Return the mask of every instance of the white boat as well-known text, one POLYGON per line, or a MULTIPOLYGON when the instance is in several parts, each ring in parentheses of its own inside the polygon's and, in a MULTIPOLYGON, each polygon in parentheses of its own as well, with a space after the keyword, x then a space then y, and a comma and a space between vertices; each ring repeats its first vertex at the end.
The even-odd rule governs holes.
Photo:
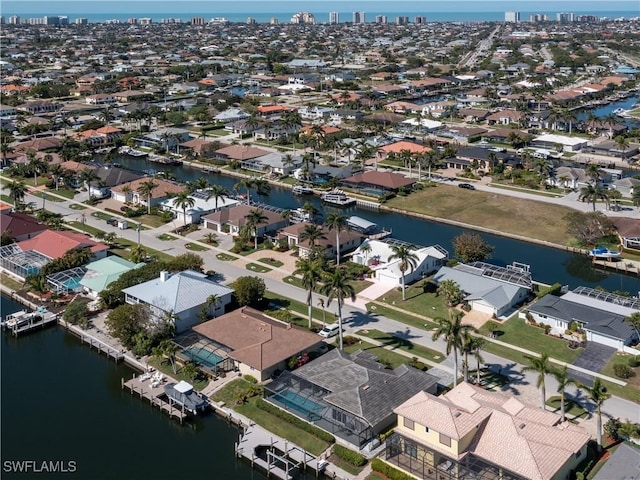
POLYGON ((611 250, 603 246, 597 246, 597 247, 589 251, 588 254, 591 257, 595 259, 609 259, 616 258, 620 257, 621 253, 617 251, 611 250))
POLYGON ((346 207, 352 205, 356 203, 356 199, 347 196, 343 191, 336 189, 321 194, 321 200, 325 203, 336 206, 341 207, 346 207))
POLYGON ((622 108, 616 108, 612 113, 617 116, 622 117, 626 117, 628 111, 622 108))
POLYGON ((42 320, 42 312, 38 311, 30 312, 24 310, 17 312, 7 315, 4 323, 5 327, 12 329, 18 328, 33 321, 36 322, 42 320))
POLYGON ((194 390, 192 385, 184 381, 180 381, 179 383, 170 383, 164 386, 164 393, 171 399, 172 403, 176 404, 192 414, 196 414, 206 409, 208 405, 206 398, 194 390))
POLYGON ((302 185, 295 185, 292 190, 293 195, 304 195, 313 194, 313 189, 310 187, 302 185))
POLYGON ((312 222, 312 217, 310 213, 300 208, 290 210, 289 220, 291 223, 312 222))
POLYGON ((140 157, 148 155, 147 153, 139 150, 137 150, 128 146, 123 146, 118 149, 118 153, 127 155, 135 157, 140 157))

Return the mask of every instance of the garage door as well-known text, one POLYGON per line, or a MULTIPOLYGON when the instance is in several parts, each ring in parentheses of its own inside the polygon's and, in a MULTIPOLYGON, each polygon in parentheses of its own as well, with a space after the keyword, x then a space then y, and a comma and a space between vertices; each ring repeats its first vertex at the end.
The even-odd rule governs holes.
POLYGON ((491 306, 479 301, 472 301, 471 304, 471 308, 476 311, 492 315, 496 312, 493 306, 491 306))
POLYGON ((598 334, 594 332, 587 332, 587 341, 591 341, 612 347, 619 348, 620 341, 609 337, 598 334))
POLYGON ((383 271, 376 272, 379 281, 387 284, 398 285, 398 282, 395 276, 389 275, 384 273, 386 272, 383 271))

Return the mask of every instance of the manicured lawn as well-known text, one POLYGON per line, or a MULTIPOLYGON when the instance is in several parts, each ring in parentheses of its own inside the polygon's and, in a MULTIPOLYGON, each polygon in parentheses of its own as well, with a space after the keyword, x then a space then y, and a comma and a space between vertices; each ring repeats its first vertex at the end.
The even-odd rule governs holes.
MULTIPOLYGON (((568 420, 577 420, 581 418, 585 418, 588 416, 588 412, 581 406, 578 403, 566 398, 565 399, 565 412, 568 420)), ((551 407, 551 411, 555 413, 560 414, 560 396, 551 396, 546 402, 547 406, 551 407)))
POLYGON ((206 237, 202 237, 202 238, 198 240, 203 243, 204 243, 217 247, 219 243, 218 242, 218 241, 209 242, 209 239, 206 237))
POLYGON ((328 448, 328 443, 270 413, 260 409, 256 405, 257 397, 253 397, 243 404, 238 404, 237 400, 241 398, 254 386, 242 379, 235 379, 211 397, 215 401, 221 401, 225 402, 226 406, 249 418, 269 431, 294 443, 315 455, 318 455, 328 448))
POLYGON ((97 218, 101 219, 105 221, 109 220, 114 217, 113 216, 107 213, 99 211, 94 211, 91 215, 97 218))
POLYGON ((0 273, 0 280, 3 285, 16 291, 23 289, 23 285, 20 281, 16 280, 1 272, 0 273))
POLYGON ((527 325, 524 320, 515 315, 507 321, 501 324, 491 321, 487 322, 479 331, 488 337, 490 331, 489 328, 491 324, 497 325, 498 330, 503 333, 497 337, 497 340, 521 347, 539 353, 547 353, 549 357, 569 363, 573 363, 582 351, 582 349, 572 350, 568 348, 569 342, 552 336, 545 335, 543 328, 527 325))
POLYGON ((6 203, 13 204, 14 203, 13 198, 8 195, 2 194, 0 194, 0 200, 6 203))
POLYGON ((175 240, 178 238, 166 233, 164 233, 159 235, 158 234, 157 238, 163 241, 170 241, 175 240))
MULTIPOLYGON (((274 305, 267 308, 266 311, 274 310, 279 308, 283 308, 299 314, 306 318, 308 317, 308 307, 305 303, 282 296, 270 291, 267 291, 264 296, 264 300, 274 305)), ((312 318, 318 322, 332 323, 338 320, 333 313, 325 311, 324 318, 322 309, 314 305, 312 309, 312 318)), ((307 321, 303 319, 300 325, 307 326, 307 321)))
POLYGON ((249 263, 246 265, 246 269, 252 271, 259 273, 266 273, 272 270, 272 269, 256 263, 249 263))
POLYGON ((371 472, 366 478, 366 480, 388 480, 387 477, 382 475, 382 474, 375 472, 371 472))
POLYGON ((463 190, 454 186, 441 184, 434 188, 425 189, 411 194, 405 197, 396 197, 387 202, 387 206, 466 223, 499 231, 552 242, 564 245, 571 239, 566 232, 564 216, 574 210, 567 207, 541 202, 510 197, 506 202, 503 196, 488 192, 463 190))
POLYGON ((160 217, 156 215, 151 215, 145 214, 134 218, 133 222, 139 222, 149 227, 154 228, 159 227, 166 224, 160 217))
MULTIPOLYGON (((60 196, 64 197, 68 199, 72 199, 75 197, 76 191, 73 189, 60 188, 57 190, 55 190, 55 186, 54 188, 48 189, 51 194, 60 196)), ((51 198, 52 201, 63 201, 63 200, 51 198)))
POLYGON ((177 373, 173 373, 173 369, 168 360, 165 359, 161 360, 153 357, 148 359, 147 363, 163 373, 179 381, 182 380, 187 382, 193 385, 194 389, 199 391, 203 389, 208 385, 209 381, 208 379, 205 380, 199 379, 195 381, 189 377, 185 376, 182 372, 182 366, 178 364, 176 367, 177 373))
POLYGON ((519 191, 531 194, 555 198, 560 198, 564 196, 560 192, 556 191, 538 190, 527 188, 514 187, 507 185, 492 182, 491 185, 492 187, 499 188, 507 190, 519 191))
POLYGON ((264 258, 260 258, 258 261, 272 266, 277 268, 281 267, 285 264, 284 263, 280 261, 273 258, 265 257, 264 258))
POLYGON ((373 330, 361 330, 357 332, 358 334, 378 341, 382 343, 386 346, 390 346, 394 349, 402 350, 418 357, 427 359, 438 363, 443 361, 445 357, 442 353, 424 346, 415 344, 409 340, 403 339, 395 335, 387 333, 375 329, 373 330))
POLYGON ((36 195, 40 198, 42 198, 43 193, 44 194, 45 200, 45 202, 53 202, 58 203, 66 201, 66 199, 65 198, 61 198, 57 196, 52 195, 43 191, 42 193, 36 195))
MULTIPOLYGON (((635 376, 627 379, 620 379, 627 382, 627 386, 623 387, 605 382, 610 392, 614 394, 640 403, 640 367, 636 367, 632 369, 636 374, 635 376)), ((617 378, 614 372, 614 364, 621 364, 628 365, 628 361, 631 355, 616 353, 605 366, 600 373, 607 375, 613 378, 617 378)))
POLYGON ((223 261, 233 261, 237 259, 238 257, 224 253, 218 253, 216 256, 217 259, 223 261))
POLYGON ((406 300, 402 301, 402 293, 400 289, 394 289, 388 292, 378 299, 378 302, 390 304, 407 311, 428 317, 432 319, 437 318, 449 318, 449 309, 446 304, 444 297, 438 296, 434 293, 424 291, 426 290, 423 286, 424 282, 418 282, 406 288, 405 292, 406 300))
POLYGON ((86 222, 83 226, 83 223, 78 221, 68 221, 67 224, 77 229, 82 232, 96 236, 100 234, 104 234, 104 231, 86 224, 86 222))
MULTIPOLYGON (((110 248, 110 253, 114 254, 128 260, 131 254, 131 248, 136 244, 133 242, 122 238, 118 238, 115 245, 110 248)), ((174 256, 156 250, 149 247, 144 246, 144 249, 148 255, 158 260, 165 261, 169 261, 173 260, 174 256)))
MULTIPOLYGON (((352 353, 360 349, 377 357, 379 361, 388 362, 392 369, 404 364, 411 362, 411 358, 399 354, 380 346, 375 345, 365 341, 361 341, 353 345, 345 346, 344 351, 348 353, 352 353)), ((337 342, 338 342, 337 337, 335 337, 337 342)))
MULTIPOLYGON (((365 289, 372 285, 372 282, 365 280, 349 280, 354 289, 356 295, 365 289)), ((290 284, 306 290, 302 285, 302 281, 298 276, 290 275, 283 278, 283 281, 290 284)), ((314 290, 314 292, 319 293, 321 292, 321 284, 318 284, 314 290)))
POLYGON ((198 244, 192 243, 187 243, 186 245, 185 243, 185 248, 192 251, 205 251, 209 250, 209 248, 202 246, 198 244))
POLYGON ((68 207, 74 210, 85 210, 87 207, 84 205, 76 203, 71 203, 68 207))
POLYGON ((433 329, 436 325, 421 318, 420 318, 413 314, 396 310, 378 303, 370 302, 366 306, 371 315, 380 315, 388 318, 393 319, 415 328, 426 330, 433 329))
POLYGON ((344 470, 352 475, 356 476, 365 468, 366 464, 360 467, 356 467, 339 457, 335 454, 333 454, 329 457, 329 461, 340 469, 344 470))

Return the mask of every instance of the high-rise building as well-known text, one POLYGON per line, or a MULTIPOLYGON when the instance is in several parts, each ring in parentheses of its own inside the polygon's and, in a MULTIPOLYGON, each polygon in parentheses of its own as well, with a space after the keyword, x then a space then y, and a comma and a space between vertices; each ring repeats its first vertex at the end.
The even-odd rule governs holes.
POLYGON ((520 12, 512 11, 508 11, 506 12, 505 13, 504 20, 505 22, 514 23, 519 23, 520 21, 520 12))
POLYGON ((569 13, 565 12, 560 12, 556 14, 556 20, 561 23, 570 23, 574 21, 574 14, 570 12, 569 13))
POLYGON ((59 25, 60 23, 60 18, 57 16, 47 16, 43 17, 43 24, 46 25, 50 26, 55 25, 59 25))
POLYGON ((69 25, 69 20, 68 16, 59 16, 59 24, 62 25, 69 25))
POLYGON ((420 25, 426 24, 427 22, 426 16, 415 16, 414 21, 415 24, 420 25))
POLYGON ((397 18, 396 16, 395 23, 397 25, 407 25, 409 22, 409 17, 407 16, 398 16, 397 18))
POLYGON ((353 16, 352 20, 353 24, 361 24, 365 23, 365 12, 361 11, 359 12, 353 12, 353 16))
POLYGON ((247 17, 246 23, 252 25, 257 23, 255 18, 251 17, 247 17))
POLYGON ((152 23, 152 19, 148 17, 144 17, 146 18, 142 18, 138 19, 138 23, 141 25, 151 25, 152 23))
POLYGON ((0 25, 4 25, 5 24, 5 20, 4 16, 0 15, 0 25))
POLYGON ((279 24, 279 20, 278 17, 274 17, 276 16, 272 17, 271 16, 270 23, 272 25, 277 25, 279 24))
POLYGON ((548 15, 544 14, 533 14, 529 16, 529 21, 533 23, 544 22, 548 21, 549 19, 548 15))
POLYGON ((12 25, 16 25, 20 23, 20 17, 16 15, 14 15, 9 17, 9 24, 12 25))
POLYGON ((205 19, 202 17, 192 17, 190 21, 190 24, 196 26, 201 26, 205 25, 205 19))
POLYGON ((76 18, 74 23, 77 25, 87 25, 88 23, 88 19, 83 17, 80 17, 76 18))
POLYGON ((315 24, 315 18, 313 14, 309 12, 299 12, 294 14, 291 18, 290 23, 295 24, 315 24))
POLYGON ((387 24, 387 16, 385 15, 377 15, 375 19, 375 22, 378 24, 387 24))
POLYGON ((334 11, 329 13, 329 24, 338 24, 339 22, 339 13, 334 11))
POLYGON ((574 18, 576 22, 597 22, 599 21, 599 17, 594 15, 578 15, 574 18))

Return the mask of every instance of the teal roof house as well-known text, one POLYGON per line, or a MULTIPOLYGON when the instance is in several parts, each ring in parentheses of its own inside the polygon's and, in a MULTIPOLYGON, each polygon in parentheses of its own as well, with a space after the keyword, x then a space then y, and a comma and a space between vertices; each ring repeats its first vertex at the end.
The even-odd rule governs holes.
POLYGON ((144 263, 135 264, 117 256, 111 256, 89 263, 86 267, 87 270, 79 282, 85 292, 93 298, 97 298, 100 292, 106 289, 108 285, 116 280, 123 274, 131 270, 144 265, 144 263))

